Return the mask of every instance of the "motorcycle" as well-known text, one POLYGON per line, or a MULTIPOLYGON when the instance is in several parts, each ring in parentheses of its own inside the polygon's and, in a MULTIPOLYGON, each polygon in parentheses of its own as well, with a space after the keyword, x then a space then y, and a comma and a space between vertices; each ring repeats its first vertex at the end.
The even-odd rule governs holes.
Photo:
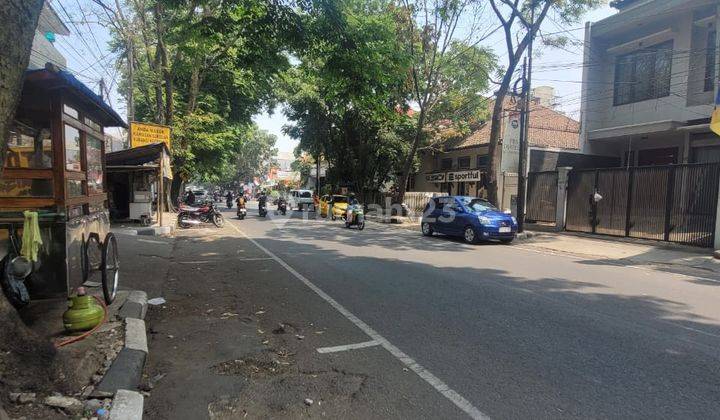
POLYGON ((238 206, 237 213, 237 218, 241 220, 242 220, 246 217, 247 213, 247 211, 245 207, 242 207, 238 206))
POLYGON ((354 225, 358 227, 359 230, 363 230, 365 226, 365 222, 364 211, 362 205, 357 204, 348 206, 345 215, 345 227, 349 228, 354 225))
POLYGON ((210 224, 211 223, 217 227, 222 227, 224 224, 224 218, 213 203, 205 202, 199 207, 190 207, 183 205, 180 207, 177 220, 179 228, 187 228, 200 225, 204 223, 210 224))
POLYGON ((277 209, 282 215, 286 215, 287 209, 287 204, 286 200, 282 199, 279 199, 277 203, 277 209))
POLYGON ((259 205, 259 216, 262 217, 266 217, 267 213, 267 203, 265 202, 261 202, 259 205))

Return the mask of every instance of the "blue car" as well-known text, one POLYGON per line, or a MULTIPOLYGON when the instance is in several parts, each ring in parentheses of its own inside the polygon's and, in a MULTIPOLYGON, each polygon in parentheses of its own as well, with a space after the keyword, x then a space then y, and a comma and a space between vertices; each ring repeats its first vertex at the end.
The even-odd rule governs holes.
POLYGON ((466 242, 473 243, 488 240, 498 240, 504 243, 511 243, 516 235, 518 226, 517 221, 514 217, 499 210, 486 200, 474 197, 462 196, 445 196, 431 199, 426 206, 422 218, 421 227, 423 235, 430 236, 436 232, 448 235, 463 237, 466 242))

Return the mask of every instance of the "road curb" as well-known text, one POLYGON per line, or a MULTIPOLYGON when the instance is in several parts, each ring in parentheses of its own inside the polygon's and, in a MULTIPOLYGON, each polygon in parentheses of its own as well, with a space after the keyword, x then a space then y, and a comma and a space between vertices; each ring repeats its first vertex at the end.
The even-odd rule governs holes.
POLYGON ((125 302, 118 312, 118 316, 123 319, 131 318, 144 319, 147 309, 147 294, 143 291, 136 290, 131 292, 130 293, 125 302))
POLYGON ((114 401, 110 419, 142 419, 143 396, 136 391, 141 384, 144 367, 149 352, 147 342, 147 333, 146 324, 143 319, 147 309, 147 294, 142 291, 132 291, 117 315, 125 320, 125 337, 123 347, 118 354, 101 380, 92 392, 91 396, 104 398, 115 395, 120 401, 114 401))
POLYGON ((163 226, 140 228, 136 229, 136 234, 143 236, 159 236, 171 234, 174 230, 175 226, 163 226))
POLYGON ((109 416, 110 420, 141 420, 143 415, 144 397, 138 392, 121 389, 116 392, 113 400, 113 404, 109 416))

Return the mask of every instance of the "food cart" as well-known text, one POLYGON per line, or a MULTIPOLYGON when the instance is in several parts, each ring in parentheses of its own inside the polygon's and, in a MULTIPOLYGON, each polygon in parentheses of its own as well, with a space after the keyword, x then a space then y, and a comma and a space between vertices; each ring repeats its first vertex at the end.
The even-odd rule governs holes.
POLYGON ((21 98, 10 134, 6 163, 0 179, 0 282, 6 295, 13 304, 19 307, 27 304, 30 298, 68 295, 92 277, 100 276, 106 302, 111 303, 117 291, 119 279, 119 263, 117 241, 109 229, 106 188, 104 127, 113 126, 127 127, 121 117, 98 96, 69 73, 50 68, 27 71, 21 98), (20 255, 26 209, 37 213, 41 242, 35 261, 20 255))

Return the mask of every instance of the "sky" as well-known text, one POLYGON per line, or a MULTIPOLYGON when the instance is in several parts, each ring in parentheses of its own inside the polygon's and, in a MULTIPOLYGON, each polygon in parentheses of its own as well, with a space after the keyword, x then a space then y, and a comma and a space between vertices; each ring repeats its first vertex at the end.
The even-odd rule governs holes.
MULTIPOLYGON (((116 56, 107 48, 110 37, 108 29, 102 26, 90 12, 94 7, 91 0, 51 0, 51 4, 70 30, 71 36, 57 36, 56 46, 67 59, 69 69, 93 90, 98 92, 99 81, 102 77, 111 90, 110 103, 122 116, 126 115, 126 105, 116 90, 119 74, 115 66, 116 56)), ((572 43, 563 49, 547 47, 537 41, 534 57, 533 86, 550 86, 554 88, 559 108, 575 119, 579 119, 582 70, 582 42, 584 35, 584 23, 579 23, 571 27, 564 27, 555 23, 555 17, 551 15, 543 25, 542 31, 547 34, 555 34, 568 36, 572 43)), ((253 121, 261 128, 275 135, 278 140, 276 146, 280 151, 292 152, 298 143, 282 133, 282 127, 288 123, 283 114, 281 108, 277 108, 271 115, 267 112, 253 116, 253 121)), ((500 65, 506 65, 506 55, 502 31, 498 31, 481 44, 493 49, 498 57, 500 65)), ((615 10, 606 5, 589 13, 582 20, 595 22, 613 14, 615 10)))

